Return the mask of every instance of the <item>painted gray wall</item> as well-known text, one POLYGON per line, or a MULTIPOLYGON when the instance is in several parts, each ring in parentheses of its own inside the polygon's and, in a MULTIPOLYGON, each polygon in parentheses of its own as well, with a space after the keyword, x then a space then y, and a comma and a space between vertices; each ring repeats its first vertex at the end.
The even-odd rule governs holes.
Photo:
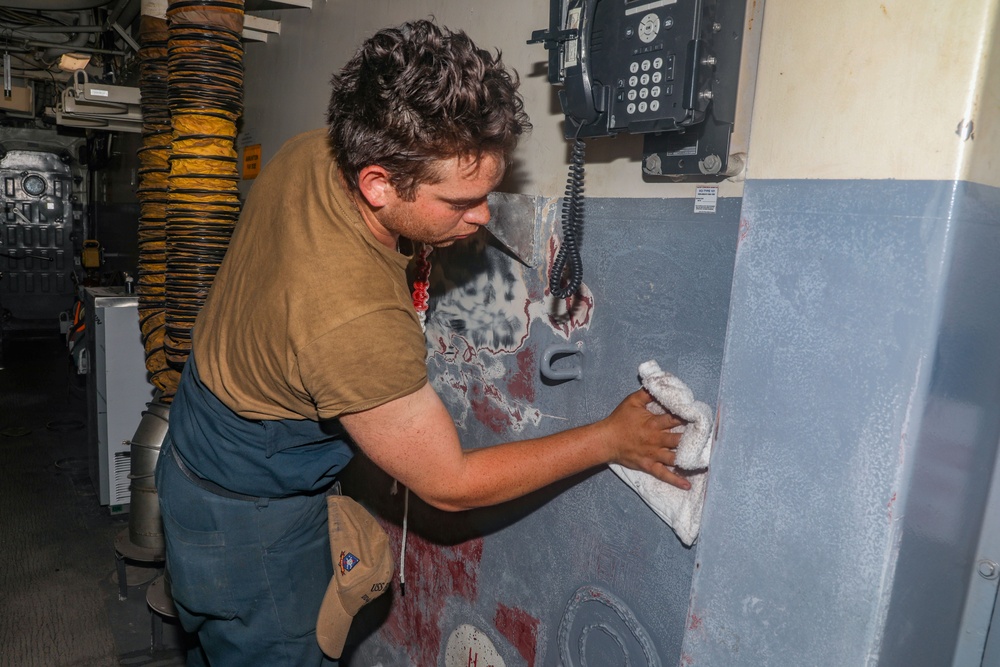
MULTIPOLYGON (((452 515, 437 512, 411 499, 410 545, 422 539, 442 545, 433 555, 420 549, 408 557, 406 598, 397 597, 382 629, 365 643, 349 664, 420 665, 443 664, 440 653, 451 629, 468 622, 487 632, 507 665, 583 665, 576 647, 588 624, 598 624, 626 639, 625 652, 634 665, 674 665, 679 660, 694 556, 639 498, 609 470, 600 470, 499 508, 452 515), (500 605, 537 620, 534 662, 510 639, 512 625, 500 618, 500 605), (561 644, 557 635, 573 593, 588 586, 609 596, 581 605, 561 644), (434 577, 465 558, 462 572, 444 587, 410 577, 434 577), (424 630, 411 636, 409 648, 400 641, 399 626, 424 630), (467 545, 481 535, 481 556, 474 556, 467 545), (652 655, 643 654, 641 638, 651 641, 652 655), (633 629, 620 615, 632 615, 633 629), (446 593, 443 606, 433 595, 446 593)), ((517 351, 495 354, 481 348, 472 359, 432 354, 429 366, 438 386, 444 377, 461 378, 464 393, 438 387, 457 422, 464 445, 474 447, 550 433, 601 418, 625 395, 638 388, 637 366, 650 358, 686 379, 698 398, 714 404, 720 370, 739 215, 739 199, 722 199, 717 215, 693 214, 693 200, 588 199, 584 251, 585 283, 593 298, 589 327, 573 330, 568 341, 584 345, 584 379, 555 385, 541 379, 536 366, 546 346, 567 341, 544 317, 532 319, 528 339, 511 345, 517 351), (503 419, 495 412, 469 410, 469 403, 479 401, 492 386, 505 406, 537 408, 543 415, 536 424, 503 419)), ((546 266, 527 270, 496 248, 473 245, 434 253, 435 284, 451 283, 450 290, 464 290, 486 272, 517 274, 533 304, 542 303, 546 266)), ((367 500, 395 524, 401 521, 401 499, 386 496, 387 481, 369 468, 353 481, 367 500)), ((452 330, 469 331, 477 317, 489 322, 491 331, 501 331, 490 290, 470 288, 470 301, 481 304, 460 320, 450 313, 452 330)), ((590 665, 620 664, 623 652, 606 632, 589 632, 583 655, 590 665)), ((537 216, 536 238, 546 245, 553 231, 554 216, 537 216)))
POLYGON ((994 259, 1000 249, 1000 229, 995 218, 1000 191, 983 186, 933 181, 747 181, 719 402, 720 421, 683 649, 686 665, 950 665, 1000 428, 996 407, 1000 385, 1000 317, 1000 272, 994 259))
POLYGON ((977 541, 981 530, 997 534, 998 526, 984 524, 985 503, 993 472, 1000 427, 1000 265, 996 260, 1000 249, 1000 189, 960 182, 949 195, 951 220, 945 278, 941 286, 941 308, 935 344, 928 356, 933 363, 928 383, 922 423, 914 448, 911 488, 904 515, 898 560, 879 664, 899 667, 929 660, 935 664, 947 664, 958 633, 967 581, 979 578, 975 571, 977 541))

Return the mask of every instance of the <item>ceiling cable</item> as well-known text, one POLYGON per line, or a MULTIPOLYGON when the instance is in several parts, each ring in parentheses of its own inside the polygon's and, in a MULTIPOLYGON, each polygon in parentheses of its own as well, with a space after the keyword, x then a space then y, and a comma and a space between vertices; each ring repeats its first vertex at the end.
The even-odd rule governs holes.
POLYGON ((12 77, 11 60, 9 52, 5 51, 3 57, 3 81, 4 99, 11 99, 13 95, 12 77))

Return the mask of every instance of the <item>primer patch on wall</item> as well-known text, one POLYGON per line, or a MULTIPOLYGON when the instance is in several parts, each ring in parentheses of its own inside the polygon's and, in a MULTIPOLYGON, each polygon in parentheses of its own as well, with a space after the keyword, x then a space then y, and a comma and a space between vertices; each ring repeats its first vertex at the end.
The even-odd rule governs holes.
POLYGON ((625 602, 601 587, 589 585, 579 588, 568 604, 559 628, 558 639, 562 667, 583 667, 599 665, 627 665, 631 667, 661 667, 661 662, 651 637, 625 602))
POLYGON ((445 653, 445 667, 505 667, 505 663, 489 638, 484 632, 474 626, 467 624, 462 624, 452 632, 447 643, 445 653))
MULTIPOLYGON (((530 329, 535 321, 548 327, 559 337, 567 339, 576 331, 589 328, 594 304, 593 294, 583 285, 580 296, 571 304, 567 299, 556 299, 548 293, 546 267, 526 267, 487 242, 485 235, 481 234, 469 242, 432 253, 431 301, 427 322, 427 335, 430 348, 428 362, 434 387, 448 406, 457 424, 463 425, 471 412, 475 418, 496 433, 520 432, 526 424, 537 425, 544 415, 534 406, 534 387, 538 374, 536 350, 525 346, 530 329)), ((547 245, 550 260, 555 251, 554 240, 547 245)))

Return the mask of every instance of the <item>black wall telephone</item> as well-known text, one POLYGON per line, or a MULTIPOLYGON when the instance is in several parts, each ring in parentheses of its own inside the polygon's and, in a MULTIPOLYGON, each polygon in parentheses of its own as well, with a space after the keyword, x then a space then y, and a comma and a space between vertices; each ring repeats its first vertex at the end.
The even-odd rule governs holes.
POLYGON ((663 160, 660 174, 717 174, 724 170, 734 117, 746 0, 550 0, 550 28, 533 32, 530 43, 542 43, 549 51, 548 76, 551 83, 563 85, 558 97, 567 120, 565 130, 566 139, 609 136, 621 133, 670 133, 675 135, 666 152, 686 146, 689 159, 682 162, 663 160), (709 154, 716 157, 699 166, 709 154))
POLYGON ((700 174, 715 175, 725 172, 734 117, 746 0, 550 0, 550 28, 534 31, 528 43, 541 43, 549 50, 548 75, 550 83, 562 85, 558 98, 566 118, 564 137, 575 141, 563 212, 563 241, 550 277, 550 291, 563 298, 579 288, 579 252, 576 244, 582 227, 583 138, 612 136, 621 132, 644 133, 643 172, 651 176, 700 174))

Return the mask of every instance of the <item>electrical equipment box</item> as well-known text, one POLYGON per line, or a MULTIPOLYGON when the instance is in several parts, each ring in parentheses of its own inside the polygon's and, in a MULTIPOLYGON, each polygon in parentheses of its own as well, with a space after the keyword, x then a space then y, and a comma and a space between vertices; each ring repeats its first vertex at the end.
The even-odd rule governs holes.
POLYGON ((99 493, 100 503, 119 510, 130 502, 130 440, 134 433, 148 402, 153 399, 153 387, 148 381, 137 310, 138 296, 125 294, 122 287, 91 287, 85 289, 86 328, 88 337, 88 352, 91 362, 87 382, 91 478, 99 493))

